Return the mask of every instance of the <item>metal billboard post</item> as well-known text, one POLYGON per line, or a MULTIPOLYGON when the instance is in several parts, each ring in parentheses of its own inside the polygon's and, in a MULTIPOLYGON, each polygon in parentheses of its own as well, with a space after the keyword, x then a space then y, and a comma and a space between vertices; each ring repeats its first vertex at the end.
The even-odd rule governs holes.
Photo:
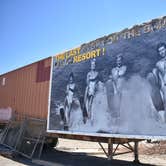
POLYGON ((139 141, 134 141, 134 162, 136 163, 140 163, 139 159, 139 155, 138 148, 139 141))
POLYGON ((109 138, 108 141, 108 160, 112 160, 113 158, 113 143, 111 138, 109 138))

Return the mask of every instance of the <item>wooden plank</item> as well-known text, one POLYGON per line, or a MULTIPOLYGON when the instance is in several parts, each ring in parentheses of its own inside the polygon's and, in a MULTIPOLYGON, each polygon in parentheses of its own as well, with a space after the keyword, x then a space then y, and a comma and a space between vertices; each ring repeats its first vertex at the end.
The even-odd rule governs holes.
POLYGON ((34 159, 33 158, 32 163, 40 165, 53 166, 55 166, 55 163, 42 160, 34 159))

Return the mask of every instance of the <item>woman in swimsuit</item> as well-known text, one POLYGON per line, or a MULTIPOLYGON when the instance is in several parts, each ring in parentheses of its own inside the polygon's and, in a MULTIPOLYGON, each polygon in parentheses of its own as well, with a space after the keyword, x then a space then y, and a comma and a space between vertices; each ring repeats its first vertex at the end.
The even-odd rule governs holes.
POLYGON ((67 83, 66 94, 66 96, 64 104, 65 113, 66 125, 69 125, 70 119, 70 115, 72 107, 74 94, 75 90, 74 76, 73 73, 70 73, 68 85, 67 83))
POLYGON ((95 68, 96 68, 96 63, 94 58, 91 62, 91 70, 88 72, 87 77, 87 85, 85 93, 85 95, 84 99, 87 112, 88 116, 89 119, 93 119, 91 110, 93 101, 95 95, 98 79, 98 73, 95 68))

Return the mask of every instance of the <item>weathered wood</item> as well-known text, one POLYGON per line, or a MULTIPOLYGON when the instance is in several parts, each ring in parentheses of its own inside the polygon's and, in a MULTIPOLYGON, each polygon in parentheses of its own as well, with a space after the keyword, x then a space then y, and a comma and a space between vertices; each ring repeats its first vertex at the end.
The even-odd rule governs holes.
MULTIPOLYGON (((97 142, 104 143, 108 143, 108 139, 110 138, 106 137, 102 137, 94 136, 81 135, 67 134, 51 133, 47 133, 47 137, 57 138, 72 139, 86 141, 97 142)), ((145 139, 139 139, 123 138, 118 138, 110 137, 112 140, 113 144, 124 144, 130 142, 138 141, 142 141, 145 139)))
POLYGON ((0 155, 10 158, 12 158, 16 155, 15 154, 14 150, 1 144, 0 145, 0 155))
POLYGON ((55 163, 42 160, 34 159, 33 158, 32 163, 40 165, 44 165, 51 166, 55 166, 55 163))

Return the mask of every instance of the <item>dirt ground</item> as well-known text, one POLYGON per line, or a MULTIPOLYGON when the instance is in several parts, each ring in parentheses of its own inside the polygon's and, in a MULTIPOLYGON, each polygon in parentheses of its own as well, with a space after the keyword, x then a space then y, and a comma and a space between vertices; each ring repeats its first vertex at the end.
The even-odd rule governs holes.
POLYGON ((0 156, 0 166, 27 166, 23 164, 12 160, 2 156, 0 156))
MULTIPOLYGON (((162 166, 166 166, 166 142, 162 142, 148 143, 145 141, 141 141, 143 142, 139 143, 139 159, 141 163, 155 165, 162 166)), ((103 157, 101 158, 106 158, 106 156, 103 152, 98 143, 84 141, 68 140, 62 139, 64 140, 60 141, 57 147, 57 149, 59 149, 63 151, 80 152, 84 152, 92 156, 103 157)), ((133 153, 129 153, 131 154, 125 154, 113 157, 115 158, 113 159, 119 160, 132 161, 134 160, 134 156, 133 153)), ((122 147, 118 147, 118 152, 122 152, 126 151, 126 148, 122 147)), ((106 149, 107 151, 107 144, 103 144, 103 145, 106 149)), ((131 145, 133 145, 132 142, 131 145)))
MULTIPOLYGON (((49 166, 66 166, 68 165, 73 166, 96 165, 94 166, 101 165, 108 165, 117 166, 122 165, 127 166, 129 165, 134 166, 138 164, 133 163, 134 158, 132 153, 118 156, 115 156, 113 161, 109 161, 107 160, 105 155, 99 145, 96 143, 84 141, 80 141, 70 140, 60 139, 59 143, 56 149, 48 150, 44 152, 41 158, 41 160, 33 160, 33 162, 22 157, 18 157, 14 159, 9 159, 2 156, 0 156, 0 166, 36 166, 40 164, 40 165, 49 166)), ((150 143, 142 142, 139 146, 139 154, 140 152, 139 159, 140 161, 142 166, 166 166, 166 143, 150 143)), ((118 148, 118 151, 121 152, 125 150, 125 148, 118 148)), ((107 144, 103 144, 104 147, 107 148, 107 144)))

